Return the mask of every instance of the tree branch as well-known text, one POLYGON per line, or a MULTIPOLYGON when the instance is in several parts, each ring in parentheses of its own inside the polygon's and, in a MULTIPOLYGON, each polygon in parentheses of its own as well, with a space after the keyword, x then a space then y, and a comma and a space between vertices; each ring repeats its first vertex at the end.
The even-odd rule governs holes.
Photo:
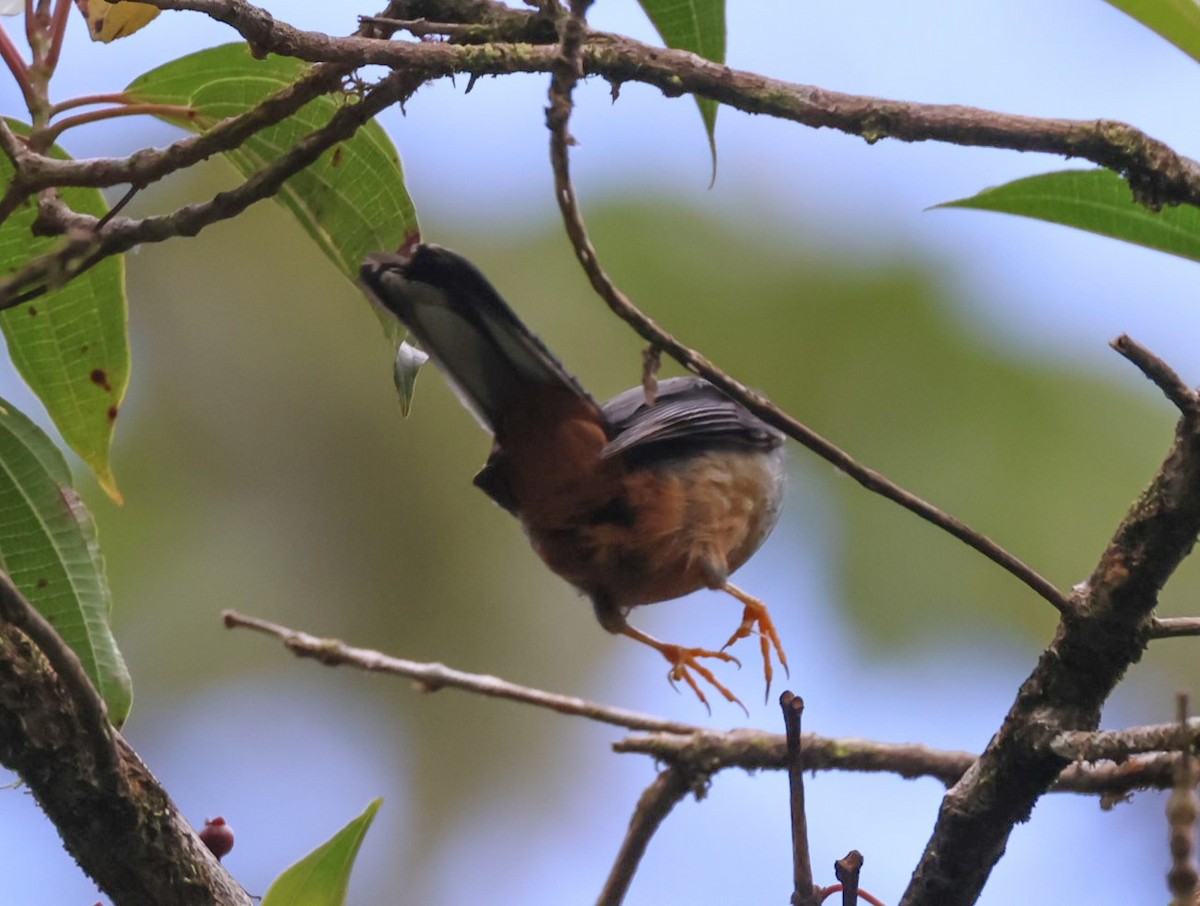
POLYGON ((769 401, 766 397, 741 384, 694 349, 687 347, 643 313, 620 289, 602 267, 587 231, 570 176, 569 148, 573 141, 567 130, 573 105, 572 92, 580 74, 578 61, 584 25, 574 15, 566 21, 563 44, 563 50, 552 73, 547 122, 551 135, 550 149, 556 195, 568 237, 593 288, 615 314, 627 323, 655 349, 664 351, 690 371, 700 375, 769 424, 776 427, 868 489, 888 499, 952 535, 1018 578, 1062 613, 1069 608, 1070 600, 1045 578, 995 542, 852 458, 849 454, 769 401))
POLYGON ((783 714, 787 755, 786 766, 789 783, 789 798, 793 864, 793 890, 790 900, 791 906, 816 906, 820 902, 818 891, 813 882, 803 775, 807 767, 803 744, 802 719, 804 704, 803 699, 786 690, 781 696, 779 702, 783 714))
POLYGON ((0 571, 0 618, 29 638, 38 648, 58 677, 81 720, 92 748, 97 782, 101 785, 112 785, 119 782, 119 756, 106 705, 88 676, 80 659, 49 622, 23 595, 5 572, 0 571))
POLYGON ((1180 751, 1176 764, 1176 782, 1167 803, 1166 813, 1168 818, 1171 867, 1167 875, 1168 887, 1172 895, 1171 906, 1195 906, 1199 880, 1194 854, 1195 826, 1199 809, 1196 794, 1197 777, 1193 754, 1194 741, 1188 718, 1188 695, 1180 693, 1177 697, 1178 722, 1176 726, 1180 751))
POLYGON ((491 676, 462 672, 440 664, 416 662, 388 656, 376 651, 348 646, 338 640, 322 638, 229 610, 223 613, 226 628, 246 628, 275 637, 297 656, 314 659, 331 666, 350 666, 371 672, 385 673, 414 679, 423 692, 435 692, 445 688, 455 688, 476 694, 534 705, 563 714, 581 717, 630 729, 688 735, 701 731, 697 726, 596 704, 579 698, 557 694, 522 686, 491 676))
POLYGON ((1134 364, 1183 414, 1193 414, 1200 406, 1200 398, 1167 363, 1127 335, 1123 334, 1111 342, 1112 348, 1134 364))
POLYGON ((597 902, 597 906, 618 906, 622 903, 652 837, 673 808, 688 792, 703 787, 703 779, 689 775, 678 767, 670 767, 660 773, 641 795, 631 819, 630 825, 616 859, 597 902))
POLYGON ((1057 735, 1050 743, 1050 747, 1056 754, 1074 761, 1096 762, 1104 759, 1122 760, 1136 754, 1177 750, 1186 741, 1193 749, 1200 745, 1200 719, 1192 719, 1182 723, 1173 723, 1138 727, 1115 731, 1065 731, 1057 735))
MULTIPOLYGON (((875 142, 887 137, 907 142, 934 141, 960 145, 1031 151, 1089 160, 1126 177, 1137 200, 1152 206, 1183 203, 1200 204, 1200 164, 1132 126, 1120 122, 1020 116, 960 105, 927 104, 851 94, 779 80, 713 63, 691 53, 658 48, 610 33, 586 30, 581 51, 582 74, 600 76, 614 83, 639 82, 656 86, 668 97, 691 93, 749 113, 762 114, 816 128, 831 128, 875 142)), ((314 62, 338 62, 353 66, 371 63, 410 68, 431 79, 455 74, 492 75, 520 72, 551 72, 559 50, 554 45, 509 43, 518 16, 526 16, 528 34, 539 35, 545 26, 538 13, 505 9, 502 4, 423 3, 419 14, 396 13, 395 18, 455 19, 453 11, 472 13, 486 26, 485 14, 497 17, 505 26, 493 25, 493 43, 467 44, 387 41, 364 38, 337 38, 293 28, 244 0, 138 0, 162 9, 197 11, 228 24, 258 48, 314 62)), ((393 3, 393 9, 415 5, 393 3)))
POLYGON ((1174 444, 1150 484, 1127 513, 1088 581, 1076 588, 1076 606, 1062 617, 1055 636, 1019 692, 1002 726, 972 769, 946 795, 930 840, 900 906, 934 902, 948 906, 974 903, 1015 824, 1027 819, 1036 799, 1052 785, 1068 761, 1052 747, 1054 739, 1065 730, 1095 730, 1102 706, 1129 666, 1138 660, 1150 636, 1150 622, 1161 588, 1194 545, 1200 529, 1200 415, 1190 407, 1177 424, 1174 444))
MULTIPOLYGON (((296 655, 331 666, 346 666, 413 679, 422 692, 436 692, 444 687, 525 704, 649 734, 628 737, 613 744, 615 752, 647 755, 666 763, 680 766, 689 776, 707 775, 732 767, 751 771, 787 769, 786 736, 753 729, 717 731, 519 685, 491 676, 463 672, 443 665, 395 658, 376 651, 349 646, 338 640, 320 637, 228 610, 223 616, 226 627, 250 629, 275 638, 296 655)), ((1121 763, 1073 764, 1064 770, 1053 790, 1117 797, 1141 789, 1170 789, 1173 779, 1174 751, 1146 753, 1163 731, 1156 726, 1109 733, 1059 734, 1048 744, 1062 752, 1078 752, 1081 759, 1101 750, 1121 763)), ((978 758, 970 752, 937 750, 916 744, 885 743, 856 738, 831 738, 809 733, 803 734, 804 770, 891 773, 906 779, 929 777, 949 786, 957 782, 978 758)), ((1173 735, 1167 749, 1174 750, 1178 743, 1178 726, 1170 725, 1173 735)), ((1200 720, 1188 724, 1200 742, 1200 720)))
POLYGON ((1149 628, 1149 636, 1153 639, 1191 637, 1200 636, 1200 617, 1183 617, 1181 618, 1155 618, 1150 621, 1149 628))
POLYGON ((7 619, 8 609, 0 616, 0 643, 5 655, 0 660, 0 762, 19 775, 59 833, 67 850, 117 906, 154 903, 163 906, 252 906, 253 901, 205 847, 148 769, 115 730, 111 731, 117 770, 116 782, 103 764, 110 737, 98 733, 94 715, 81 708, 81 697, 66 686, 71 670, 59 674, 26 634, 7 619))
MULTIPOLYGON (((806 771, 834 771, 894 774, 904 779, 933 778, 948 787, 959 781, 979 757, 969 752, 937 750, 918 744, 880 742, 858 738, 829 738, 806 732, 803 736, 806 771)), ((648 755, 664 763, 703 766, 712 774, 731 767, 749 771, 786 770, 787 754, 785 736, 756 730, 740 729, 720 732, 701 729, 689 736, 664 733, 630 736, 613 744, 615 752, 648 755)), ((1119 756, 1121 761, 1076 762, 1063 769, 1050 791, 1102 796, 1110 802, 1137 791, 1171 789, 1175 752, 1166 751, 1143 755, 1119 756)))
POLYGON ((358 103, 341 106, 325 126, 313 131, 237 187, 204 202, 187 205, 171 213, 139 219, 113 217, 102 225, 98 218, 74 212, 58 199, 43 200, 38 216, 42 231, 72 233, 93 243, 85 256, 69 244, 27 264, 19 271, 0 283, 0 310, 16 306, 47 291, 50 277, 63 281, 79 275, 103 259, 145 243, 158 242, 179 236, 193 236, 209 225, 235 217, 251 205, 275 194, 286 179, 307 167, 332 146, 351 137, 366 121, 392 104, 408 96, 416 87, 409 72, 394 72, 366 91, 358 103))

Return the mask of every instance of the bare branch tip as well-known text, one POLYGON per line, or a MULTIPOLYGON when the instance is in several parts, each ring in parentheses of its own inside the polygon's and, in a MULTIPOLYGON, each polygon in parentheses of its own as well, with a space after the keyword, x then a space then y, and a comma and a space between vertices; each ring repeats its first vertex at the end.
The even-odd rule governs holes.
POLYGON ((1200 617, 1180 617, 1176 618, 1153 618, 1149 624, 1149 639, 1179 638, 1200 636, 1200 617))
POLYGON ((1200 395, 1186 384, 1174 369, 1158 356, 1126 334, 1122 334, 1110 343, 1111 347, 1137 367, 1185 416, 1194 417, 1200 414, 1200 395))

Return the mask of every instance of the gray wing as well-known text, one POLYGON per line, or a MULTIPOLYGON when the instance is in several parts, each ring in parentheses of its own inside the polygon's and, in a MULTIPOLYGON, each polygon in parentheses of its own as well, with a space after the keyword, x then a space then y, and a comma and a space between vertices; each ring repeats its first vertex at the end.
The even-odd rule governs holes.
POLYGON ((767 450, 780 446, 784 440, 782 433, 763 422, 701 378, 681 377, 660 381, 654 406, 646 407, 644 391, 640 386, 622 393, 605 403, 601 408, 608 421, 610 441, 602 450, 601 457, 606 458, 625 453, 669 456, 701 448, 730 446, 767 450))

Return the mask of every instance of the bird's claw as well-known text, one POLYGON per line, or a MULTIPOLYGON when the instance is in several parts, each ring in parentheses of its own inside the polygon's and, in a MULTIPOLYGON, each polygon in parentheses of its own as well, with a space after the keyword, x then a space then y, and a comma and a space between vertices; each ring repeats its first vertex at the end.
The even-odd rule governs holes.
POLYGON ((777 631, 766 606, 762 602, 731 586, 725 588, 745 605, 741 623, 722 648, 722 652, 740 640, 755 634, 759 635, 766 686, 766 697, 769 698, 770 688, 773 677, 771 658, 772 649, 788 676, 790 671, 785 653, 777 631))
POLYGON ((741 664, 739 659, 724 651, 716 651, 700 648, 691 648, 675 645, 664 645, 660 651, 672 666, 668 674, 668 680, 675 689, 679 681, 683 681, 697 696, 711 715, 711 707, 693 672, 719 692, 726 700, 739 706, 748 715, 748 710, 736 695, 716 678, 712 671, 700 662, 699 658, 714 658, 720 661, 734 663, 740 668, 741 664))

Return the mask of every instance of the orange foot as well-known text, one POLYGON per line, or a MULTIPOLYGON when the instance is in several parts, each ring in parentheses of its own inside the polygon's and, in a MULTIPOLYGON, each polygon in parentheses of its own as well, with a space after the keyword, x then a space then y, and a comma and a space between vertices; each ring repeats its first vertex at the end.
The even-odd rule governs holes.
POLYGON ((727 583, 721 588, 743 603, 744 607, 743 617, 740 625, 722 648, 723 651, 741 639, 749 637, 754 632, 759 633, 766 685, 765 696, 769 697, 773 673, 771 658, 772 647, 786 673, 790 676, 787 659, 773 621, 765 604, 730 583, 727 583))
POLYGON ((699 662, 699 658, 715 658, 722 661, 736 663, 740 668, 740 660, 723 651, 716 651, 700 648, 687 648, 677 645, 663 644, 658 649, 673 667, 668 674, 668 681, 674 686, 681 679, 690 687, 711 714, 711 707, 692 673, 692 670, 718 691, 729 701, 739 706, 748 715, 748 711, 740 700, 724 685, 717 679, 710 669, 699 662))
POLYGON ((739 706, 748 716, 748 711, 738 697, 716 678, 712 671, 700 662, 700 658, 711 658, 740 665, 740 661, 730 653, 700 648, 690 648, 662 642, 626 624, 618 631, 655 649, 672 665, 667 678, 674 688, 681 679, 694 692, 711 715, 711 707, 693 672, 719 692, 727 700, 739 706))

